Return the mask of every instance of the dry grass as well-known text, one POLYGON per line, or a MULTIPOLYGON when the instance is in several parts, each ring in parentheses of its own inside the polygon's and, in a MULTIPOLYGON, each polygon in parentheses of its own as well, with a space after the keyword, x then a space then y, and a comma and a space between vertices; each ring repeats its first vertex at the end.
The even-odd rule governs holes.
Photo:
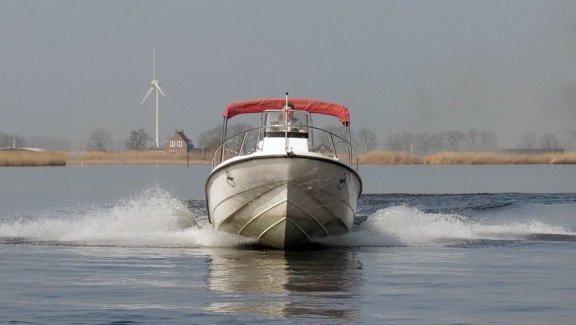
POLYGON ((527 154, 514 154, 494 153, 486 152, 488 153, 465 152, 461 153, 449 152, 442 152, 423 157, 423 163, 428 164, 443 164, 447 165, 452 164, 483 165, 502 165, 517 164, 521 165, 536 164, 576 164, 576 153, 572 152, 566 153, 527 154))
MULTIPOLYGON (((548 164, 576 164, 576 152, 524 155, 486 152, 482 153, 474 152, 442 152, 421 157, 402 152, 374 151, 355 157, 361 165, 395 165, 418 164, 443 165, 473 165, 548 164)), ((184 165, 188 163, 186 155, 175 155, 161 151, 128 151, 107 153, 103 152, 84 152, 80 153, 52 152, 6 151, 0 151, 0 167, 11 166, 52 166, 77 165, 184 165)), ((190 164, 207 164, 211 162, 212 155, 208 152, 205 156, 201 153, 191 153, 190 158, 190 164)))
POLYGON ((390 165, 413 164, 418 164, 422 163, 420 158, 416 156, 403 152, 378 151, 374 151, 358 156, 357 158, 360 164, 375 165, 383 164, 384 165, 390 165))
POLYGON ((30 166, 66 166, 67 153, 63 152, 53 152, 49 151, 43 152, 8 150, 2 150, 0 153, 0 167, 30 166))
MULTIPOLYGON (((170 153, 162 151, 124 151, 120 152, 86 152, 70 154, 68 165, 186 165, 188 162, 186 155, 174 155, 170 153)), ((201 153, 192 153, 189 160, 190 164, 207 164, 212 155, 207 154, 205 158, 201 153)))
POLYGON ((553 155, 553 156, 549 158, 551 164, 576 164, 576 152, 569 152, 559 155, 553 155))
POLYGON ((462 153, 450 152, 440 152, 442 153, 437 153, 426 156, 422 159, 424 164, 430 164, 437 165, 441 164, 446 165, 454 164, 463 165, 473 165, 516 164, 534 164, 535 162, 536 155, 523 155, 503 154, 487 152, 488 153, 466 152, 462 153))
POLYGON ((485 152, 441 152, 421 157, 399 152, 380 152, 371 152, 358 157, 361 164, 376 164, 388 165, 411 164, 450 165, 489 165, 530 164, 576 164, 576 152, 523 155, 501 153, 485 152))

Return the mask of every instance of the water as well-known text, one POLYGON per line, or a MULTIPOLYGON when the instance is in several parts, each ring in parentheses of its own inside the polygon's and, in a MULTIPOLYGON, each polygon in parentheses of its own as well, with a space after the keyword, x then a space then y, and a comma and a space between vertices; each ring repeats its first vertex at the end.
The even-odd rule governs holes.
POLYGON ((576 166, 411 166, 361 167, 365 191, 360 200, 356 230, 345 236, 323 240, 324 250, 289 252, 245 248, 246 239, 214 232, 207 223, 203 187, 209 168, 204 166, 188 167, 128 167, 0 168, 0 323, 69 324, 321 323, 452 324, 573 324, 576 317, 576 166))

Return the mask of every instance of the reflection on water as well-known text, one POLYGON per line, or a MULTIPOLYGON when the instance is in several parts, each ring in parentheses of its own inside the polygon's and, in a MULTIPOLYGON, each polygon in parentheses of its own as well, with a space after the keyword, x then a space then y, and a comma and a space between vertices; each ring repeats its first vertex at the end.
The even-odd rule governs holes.
POLYGON ((209 289, 219 294, 216 301, 209 303, 205 309, 213 312, 250 314, 267 317, 314 317, 347 320, 353 320, 358 318, 360 288, 362 281, 362 268, 353 251, 347 250, 289 251, 220 249, 209 250, 210 259, 208 268, 209 272, 207 283, 209 289))

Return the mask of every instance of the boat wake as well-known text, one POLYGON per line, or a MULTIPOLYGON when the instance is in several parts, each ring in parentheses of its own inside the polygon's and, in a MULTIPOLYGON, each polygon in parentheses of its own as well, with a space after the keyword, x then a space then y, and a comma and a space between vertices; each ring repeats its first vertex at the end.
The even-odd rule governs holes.
POLYGON ((338 238, 326 238, 320 242, 326 245, 345 246, 468 246, 480 243, 484 245, 500 245, 504 242, 531 241, 567 241, 576 242, 576 228, 562 225, 553 225, 532 219, 519 218, 518 212, 512 211, 503 214, 499 212, 489 216, 485 215, 481 218, 473 218, 457 213, 436 213, 426 212, 414 207, 398 206, 379 210, 357 226, 354 232, 338 238))
MULTIPOLYGON (((253 240, 213 230, 207 220, 204 201, 181 201, 164 190, 155 188, 141 192, 128 199, 120 200, 115 205, 72 212, 58 216, 15 216, 0 220, 0 244, 139 247, 176 247, 189 248, 212 247, 254 247, 253 240)), ((367 247, 448 246, 490 245, 522 241, 551 241, 576 242, 576 228, 563 223, 553 224, 525 217, 526 210, 511 211, 501 210, 489 214, 472 217, 461 213, 431 212, 408 206, 395 206, 377 210, 356 227, 355 231, 346 235, 321 239, 319 243, 325 246, 367 247)), ((551 206, 530 209, 540 214, 551 206)))
POLYGON ((85 211, 76 211, 64 216, 52 217, 35 216, 31 217, 19 216, 0 221, 0 242, 7 244, 21 243, 85 246, 167 247, 231 247, 250 243, 250 241, 240 237, 214 232, 208 223, 205 216, 194 212, 189 209, 186 203, 171 196, 168 192, 157 188, 144 191, 128 199, 119 201, 111 207, 96 208, 85 211))

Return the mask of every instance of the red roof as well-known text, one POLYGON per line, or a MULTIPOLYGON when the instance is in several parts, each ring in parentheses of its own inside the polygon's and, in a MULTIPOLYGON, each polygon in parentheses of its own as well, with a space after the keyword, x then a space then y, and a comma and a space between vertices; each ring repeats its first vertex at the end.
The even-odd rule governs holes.
MULTIPOLYGON (((345 106, 338 104, 310 99, 296 98, 289 98, 288 102, 293 104, 295 110, 301 110, 321 114, 335 116, 344 124, 348 124, 350 120, 349 110, 345 106)), ((228 105, 224 111, 223 116, 228 119, 240 114, 253 113, 259 113, 266 110, 277 109, 282 109, 286 103, 286 98, 265 98, 263 99, 258 99, 233 102, 228 105)))

